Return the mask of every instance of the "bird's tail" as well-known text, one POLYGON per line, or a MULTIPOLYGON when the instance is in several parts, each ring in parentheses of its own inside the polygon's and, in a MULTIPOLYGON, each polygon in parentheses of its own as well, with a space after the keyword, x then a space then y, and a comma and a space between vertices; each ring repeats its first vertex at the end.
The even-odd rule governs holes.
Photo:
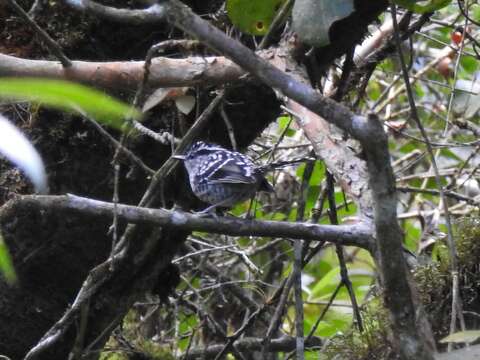
POLYGON ((289 166, 294 165, 301 163, 311 162, 317 160, 314 158, 308 157, 304 157, 302 158, 286 161, 275 162, 263 165, 258 166, 257 169, 260 173, 264 174, 271 171, 289 166))

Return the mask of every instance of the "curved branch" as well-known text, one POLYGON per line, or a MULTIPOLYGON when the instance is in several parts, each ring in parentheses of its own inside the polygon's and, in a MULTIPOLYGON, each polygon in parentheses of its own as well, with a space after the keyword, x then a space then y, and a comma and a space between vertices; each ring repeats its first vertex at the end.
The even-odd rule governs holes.
POLYGON ((164 7, 161 5, 156 4, 149 7, 149 8, 137 10, 138 9, 127 9, 115 8, 101 5, 89 0, 65 0, 66 3, 80 11, 84 11, 88 13, 92 13, 101 18, 126 24, 137 25, 156 23, 165 20, 166 13, 164 7))
POLYGON ((373 248, 372 228, 364 223, 360 223, 352 225, 320 225, 309 223, 296 223, 280 221, 269 221, 247 220, 231 217, 208 218, 188 213, 163 209, 154 209, 118 204, 115 209, 113 203, 105 202, 72 195, 49 196, 33 195, 19 197, 8 202, 5 206, 35 208, 39 211, 47 209, 56 211, 73 210, 86 214, 102 217, 113 218, 114 210, 119 219, 136 224, 152 224, 180 229, 186 231, 200 231, 237 236, 255 236, 280 237, 294 239, 304 239, 320 241, 326 241, 341 245, 348 245, 357 246, 369 250, 373 248))

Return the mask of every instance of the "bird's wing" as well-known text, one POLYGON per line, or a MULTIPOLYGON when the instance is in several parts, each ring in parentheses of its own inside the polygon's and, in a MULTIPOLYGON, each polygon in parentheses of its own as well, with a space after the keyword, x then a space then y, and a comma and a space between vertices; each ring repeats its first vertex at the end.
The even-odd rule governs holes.
POLYGON ((209 176, 209 180, 213 183, 230 183, 253 184, 257 182, 257 178, 255 176, 252 172, 253 168, 253 164, 247 163, 242 159, 229 159, 222 164, 218 169, 209 176))

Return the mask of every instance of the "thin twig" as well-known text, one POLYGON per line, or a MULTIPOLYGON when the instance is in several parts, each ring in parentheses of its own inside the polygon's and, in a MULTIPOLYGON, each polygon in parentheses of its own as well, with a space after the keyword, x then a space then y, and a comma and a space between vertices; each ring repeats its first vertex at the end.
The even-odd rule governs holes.
POLYGON ((61 48, 56 41, 51 38, 30 16, 27 12, 26 13, 20 5, 14 0, 7 0, 10 5, 14 8, 18 15, 22 17, 24 21, 32 27, 40 38, 44 41, 51 53, 58 58, 62 65, 62 66, 66 68, 72 66, 71 60, 66 56, 61 48))
POLYGON ((227 129, 227 131, 232 147, 233 150, 237 151, 239 149, 238 148, 235 136, 233 125, 229 118, 227 112, 226 114, 224 103, 220 106, 220 113, 227 129))
POLYGON ((281 294, 268 328, 265 336, 263 340, 262 353, 262 358, 265 359, 270 345, 273 337, 275 333, 278 329, 281 323, 282 316, 284 312, 285 305, 287 301, 291 288, 294 282, 294 278, 291 274, 284 282, 281 288, 282 289, 281 294))
POLYGON ((278 28, 285 20, 289 12, 293 5, 294 0, 286 0, 282 5, 271 24, 266 35, 263 38, 258 47, 259 50, 267 48, 270 44, 273 35, 278 28))
POLYGON ((113 221, 109 231, 112 236, 112 241, 110 257, 113 257, 115 248, 118 241, 118 204, 120 200, 119 196, 120 170, 120 163, 113 163, 114 177, 114 188, 113 193, 112 202, 114 206, 113 211, 113 221))
POLYGON ((34 358, 39 354, 43 352, 57 342, 65 334, 85 303, 90 300, 91 296, 105 283, 112 274, 110 270, 112 267, 112 262, 121 261, 125 254, 122 252, 115 255, 115 257, 107 259, 106 261, 91 270, 70 308, 44 335, 36 345, 31 348, 25 357, 25 360, 29 360, 34 358))
MULTIPOLYGON (((480 201, 474 198, 464 195, 448 190, 444 190, 444 195, 460 201, 464 201, 471 205, 480 206, 480 201)), ((402 186, 397 187, 397 191, 408 193, 422 193, 434 195, 440 195, 440 191, 435 189, 426 189, 414 187, 402 186)))
MULTIPOLYGON (((305 341, 304 334, 304 317, 302 291, 302 275, 303 259, 304 245, 303 241, 294 242, 294 260, 292 276, 294 280, 295 315, 296 345, 296 358, 301 360, 304 359, 304 345, 305 341)), ((309 188, 309 183, 313 173, 315 162, 310 162, 306 164, 303 175, 299 196, 296 221, 299 222, 304 220, 306 204, 309 188)))
POLYGON ((418 115, 409 77, 404 58, 400 40, 398 33, 399 29, 396 20, 396 5, 391 2, 392 16, 395 30, 394 35, 401 66, 405 89, 406 89, 411 110, 411 115, 418 127, 426 144, 427 149, 435 175, 435 179, 439 192, 444 214, 447 230, 447 241, 449 249, 451 269, 452 273, 452 284, 453 288, 452 295, 452 315, 450 333, 455 333, 455 325, 457 316, 463 317, 463 314, 457 312, 461 303, 460 293, 458 288, 459 284, 458 279, 459 274, 458 267, 458 258, 452 228, 448 204, 444 191, 434 153, 426 132, 422 124, 418 115))
POLYGON ((341 281, 337 286, 335 290, 331 295, 327 304, 322 311, 322 312, 315 323, 306 339, 306 343, 307 342, 312 338, 318 327, 321 322, 335 299, 343 284, 341 281))
POLYGON ((233 345, 240 337, 245 331, 253 325, 254 321, 258 316, 260 313, 265 311, 266 307, 265 306, 261 308, 259 308, 253 313, 250 316, 244 323, 233 335, 229 336, 228 340, 224 347, 223 348, 216 356, 214 360, 220 360, 223 356, 233 345))
POLYGON ((124 146, 123 146, 112 136, 97 122, 84 113, 81 115, 94 126, 99 132, 102 135, 110 141, 115 147, 120 149, 126 156, 130 161, 141 169, 148 175, 152 175, 156 172, 149 167, 138 157, 134 153, 124 146))
MULTIPOLYGON (((336 245, 335 247, 337 256, 339 263, 340 269, 341 281, 347 288, 352 305, 354 315, 358 329, 361 333, 364 330, 361 316, 358 304, 354 290, 348 274, 343 247, 336 245)), ((335 194, 334 183, 334 179, 332 174, 327 171, 326 177, 327 179, 327 195, 329 206, 329 216, 331 224, 338 225, 338 218, 336 210, 335 194)))
POLYGON ((89 301, 82 305, 80 312, 80 322, 76 337, 75 338, 74 344, 68 358, 70 360, 80 360, 82 355, 84 345, 86 329, 87 329, 88 320, 89 306, 89 301))

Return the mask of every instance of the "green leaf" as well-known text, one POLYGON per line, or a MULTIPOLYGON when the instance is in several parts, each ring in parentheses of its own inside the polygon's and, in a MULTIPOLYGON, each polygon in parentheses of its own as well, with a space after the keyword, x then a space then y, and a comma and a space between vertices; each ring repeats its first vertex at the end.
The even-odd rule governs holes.
POLYGON ((0 98, 33 102, 63 110, 84 112, 89 116, 98 121, 115 128, 120 129, 125 122, 125 118, 132 118, 139 119, 141 116, 140 112, 130 106, 111 97, 100 91, 78 84, 66 81, 34 78, 0 78, 0 98))
POLYGON ((227 0, 227 14, 234 25, 243 32, 254 35, 262 35, 266 34, 276 14, 284 0, 227 0))
POLYGON ((2 273, 7 283, 12 284, 16 282, 17 280, 16 274, 11 260, 10 254, 6 245, 4 241, 1 232, 0 235, 0 273, 2 273))
POLYGON ((465 330, 467 331, 462 331, 449 335, 446 337, 440 340, 440 343, 468 343, 473 342, 480 338, 480 330, 465 330))
POLYGON ((470 16, 472 16, 474 20, 479 21, 480 19, 480 6, 476 5, 477 6, 473 6, 473 11, 471 12, 474 14, 470 16))
POLYGON ((289 116, 282 116, 277 119, 278 120, 279 130, 279 134, 283 133, 285 130, 285 136, 290 137, 294 136, 296 132, 294 129, 290 128, 290 126, 292 122, 292 118, 289 116))
MULTIPOLYGON (((309 295, 308 299, 312 301, 324 300, 330 298, 337 287, 341 280, 340 270, 340 266, 335 266, 318 281, 313 287, 309 295)), ((347 266, 348 275, 352 284, 357 300, 361 302, 374 281, 374 275, 372 271, 363 267, 357 267, 352 264, 352 265, 347 266)), ((346 287, 342 287, 336 297, 337 300, 350 300, 346 287)))
MULTIPOLYGON (((340 332, 347 331, 352 322, 352 314, 341 312, 332 307, 326 313, 322 321, 317 328, 314 334, 321 337, 330 337, 340 332)), ((305 319, 304 321, 305 333, 309 333, 313 327, 320 313, 323 311, 324 306, 314 305, 305 305, 305 319)))
POLYGON ((416 4, 417 0, 393 0, 394 3, 416 13, 424 13, 433 12, 445 7, 450 4, 451 0, 430 0, 426 5, 420 5, 416 4))
POLYGON ((341 279, 340 274, 340 268, 337 266, 333 268, 318 281, 312 289, 311 293, 308 300, 320 300, 326 298, 334 291, 341 279))

